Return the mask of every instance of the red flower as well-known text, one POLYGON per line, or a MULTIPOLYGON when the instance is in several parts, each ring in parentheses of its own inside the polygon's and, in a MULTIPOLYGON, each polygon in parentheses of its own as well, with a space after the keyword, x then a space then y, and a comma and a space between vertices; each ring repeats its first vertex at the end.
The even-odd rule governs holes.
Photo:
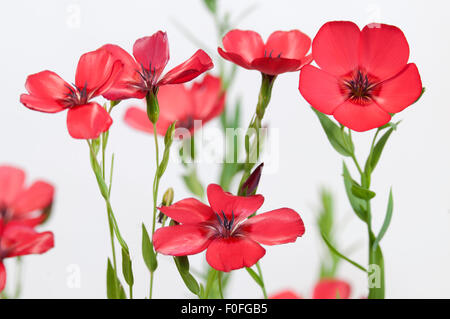
POLYGON ((227 272, 245 267, 251 267, 261 258, 265 255, 265 249, 259 244, 274 245, 295 242, 297 238, 303 235, 305 230, 303 222, 298 213, 288 208, 282 208, 248 218, 260 208, 264 201, 264 197, 260 195, 245 197, 235 196, 222 190, 221 186, 214 184, 209 184, 207 191, 210 207, 193 198, 184 199, 170 206, 159 208, 161 212, 181 224, 158 229, 154 235, 154 246, 157 251, 163 254, 175 256, 193 255, 207 249, 206 258, 209 265, 217 270, 227 272))
POLYGON ((43 181, 37 181, 28 187, 24 187, 25 173, 20 169, 8 166, 0 166, 0 222, 18 221, 29 226, 35 226, 43 221, 46 217, 44 213, 45 209, 50 206, 53 200, 54 190, 53 186, 43 181))
POLYGON ((290 290, 285 290, 278 293, 269 296, 269 299, 303 299, 302 297, 295 292, 290 290))
MULTIPOLYGON (((347 299, 350 297, 351 289, 350 285, 346 282, 341 280, 335 279, 322 279, 314 287, 312 299, 347 299)), ((302 297, 291 290, 285 290, 280 292, 273 295, 269 296, 269 299, 302 299, 302 297)))
POLYGON ((247 69, 257 70, 265 74, 272 75, 276 75, 287 72, 298 71, 305 65, 311 63, 312 59, 311 55, 306 56, 311 46, 311 39, 306 35, 298 30, 286 31, 276 31, 271 34, 265 44, 259 34, 253 31, 231 30, 223 37, 223 46, 225 51, 219 47, 218 52, 223 58, 247 69))
POLYGON ((92 139, 96 138, 103 132, 107 131, 112 123, 112 120, 107 111, 96 102, 89 102, 92 98, 104 94, 113 84, 122 68, 122 63, 118 61, 109 53, 105 50, 100 49, 82 55, 78 63, 75 79, 75 85, 71 86, 55 73, 50 71, 44 71, 28 76, 25 86, 29 94, 22 94, 20 100, 25 106, 33 110, 49 113, 55 113, 68 109, 67 120, 67 125, 69 133, 73 138, 84 139, 92 139))
POLYGON ((340 22, 329 22, 322 26, 313 41, 312 49, 313 57, 320 69, 310 65, 305 67, 300 75, 299 89, 304 98, 317 110, 326 114, 333 115, 337 121, 355 131, 365 131, 382 126, 390 121, 392 113, 400 112, 418 99, 422 90, 421 80, 416 64, 408 63, 409 53, 408 43, 402 31, 398 27, 382 24, 372 24, 365 26, 361 32, 357 25, 351 22, 340 22))
MULTIPOLYGON (((201 82, 195 82, 190 89, 181 84, 177 85, 164 86, 159 89, 158 96, 158 100, 160 108, 160 113, 156 128, 158 134, 164 136, 169 126, 177 119, 176 128, 182 127, 187 129, 193 134, 195 120, 200 120, 203 124, 217 116, 223 111, 225 100, 225 95, 222 91, 220 78, 207 74, 201 82)), ((126 111, 124 119, 127 124, 138 130, 149 133, 153 133, 153 126, 148 118, 146 110, 136 107, 131 107, 126 111)))
POLYGON ((6 270, 3 261, 6 258, 34 254, 40 254, 44 253, 53 247, 54 247, 54 240, 53 233, 47 232, 37 233, 32 227, 16 222, 10 222, 6 224, 0 219, 0 292, 4 289, 6 282, 6 270))
POLYGON ((120 100, 130 98, 144 98, 150 90, 156 93, 158 87, 163 85, 184 83, 193 79, 213 67, 212 59, 202 50, 199 50, 190 58, 165 74, 164 77, 160 78, 163 71, 169 60, 169 48, 167 36, 165 32, 159 31, 151 36, 144 37, 136 41, 133 47, 133 57, 117 45, 108 44, 102 47, 108 51, 116 58, 123 62, 124 67, 119 80, 104 96, 111 100, 120 100))

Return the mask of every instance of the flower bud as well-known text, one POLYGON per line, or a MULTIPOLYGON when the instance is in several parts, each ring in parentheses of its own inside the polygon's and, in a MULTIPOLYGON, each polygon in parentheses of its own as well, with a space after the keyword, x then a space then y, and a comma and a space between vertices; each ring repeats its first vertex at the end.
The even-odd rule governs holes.
POLYGON ((168 188, 164 194, 163 197, 162 202, 162 206, 168 206, 172 205, 172 204, 174 197, 174 192, 173 188, 168 188))
POLYGON ((159 116, 159 105, 157 97, 157 95, 151 91, 147 94, 146 98, 147 106, 147 114, 150 121, 155 125, 158 120, 159 116))
POLYGON ((239 196, 250 196, 255 194, 261 177, 262 169, 265 163, 261 163, 251 174, 247 179, 242 185, 239 191, 239 196))

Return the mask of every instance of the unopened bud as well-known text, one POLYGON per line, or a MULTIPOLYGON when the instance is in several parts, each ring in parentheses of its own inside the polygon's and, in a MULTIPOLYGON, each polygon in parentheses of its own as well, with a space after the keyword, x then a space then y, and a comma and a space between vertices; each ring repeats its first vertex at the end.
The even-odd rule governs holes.
POLYGON ((250 196, 255 194, 260 180, 262 171, 264 164, 265 163, 261 163, 251 174, 247 179, 242 185, 239 191, 239 196, 250 196))
POLYGON ((147 114, 150 121, 155 125, 158 120, 159 116, 159 105, 157 97, 157 95, 151 91, 147 94, 146 98, 147 108, 147 114))

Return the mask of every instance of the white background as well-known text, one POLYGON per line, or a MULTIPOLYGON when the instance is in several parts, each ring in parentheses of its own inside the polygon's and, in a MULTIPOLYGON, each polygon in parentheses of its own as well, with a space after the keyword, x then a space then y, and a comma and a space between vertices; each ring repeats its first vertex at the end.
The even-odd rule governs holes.
MULTIPOLYGON (((161 29, 168 32, 171 54, 169 68, 183 61, 197 49, 174 25, 176 19, 215 51, 216 39, 212 21, 201 1, 30 1, 3 2, 0 12, 1 47, 0 72, 0 162, 17 165, 27 170, 29 179, 44 178, 55 184, 57 189, 53 218, 43 227, 55 232, 56 247, 46 255, 25 257, 25 282, 23 298, 105 298, 105 269, 110 249, 105 208, 89 165, 87 144, 82 141, 71 139, 67 132, 64 113, 52 115, 30 111, 18 102, 27 75, 46 69, 54 71, 72 83, 79 55, 107 43, 116 43, 131 51, 134 40, 161 29), (80 270, 80 288, 70 288, 70 267, 80 270)), ((382 243, 386 264, 387 298, 449 298, 450 268, 450 224, 449 195, 450 191, 449 106, 450 8, 447 1, 256 1, 223 1, 234 16, 255 3, 257 9, 237 26, 258 31, 266 39, 273 30, 299 29, 313 37, 322 24, 330 20, 353 20, 361 27, 373 21, 397 25, 404 31, 411 48, 410 60, 418 65, 426 91, 421 101, 395 117, 404 120, 389 142, 373 178, 373 188, 377 193, 373 206, 375 229, 379 229, 386 208, 389 186, 394 188, 395 210, 391 226, 382 243)), ((318 202, 318 190, 324 185, 332 189, 337 198, 339 244, 342 248, 352 248, 349 256, 366 265, 366 235, 364 226, 351 211, 346 199, 341 178, 342 159, 330 146, 315 116, 298 92, 298 73, 280 75, 275 84, 265 123, 280 131, 279 170, 263 177, 259 191, 267 197, 262 211, 285 206, 294 208, 300 213, 306 225, 306 234, 294 244, 270 247, 262 264, 269 294, 290 287, 308 298, 317 276, 319 259, 324 250, 314 225, 318 202)), ((140 297, 147 296, 148 275, 140 254, 140 224, 143 220, 150 228, 151 212, 151 187, 155 164, 152 137, 132 130, 122 122, 126 102, 114 110, 110 149, 116 153, 116 162, 112 201, 120 226, 133 254, 136 283, 135 294, 140 297)), ((155 297, 192 297, 182 283, 170 257, 162 257, 156 277, 155 297)), ((245 113, 244 122, 248 123, 256 102, 260 79, 258 72, 241 69, 230 97, 242 93, 245 113)), ((227 297, 261 297, 260 291, 245 271, 235 272, 227 297)), ((343 262, 339 274, 353 285, 353 297, 358 298, 366 294, 364 273, 343 262)), ((170 186, 175 187, 176 201, 189 194, 179 178, 183 169, 172 163, 161 183, 162 190, 170 186)), ((203 165, 200 173, 205 183, 216 181, 217 169, 214 165, 203 165)), ((372 132, 357 135, 356 146, 364 159, 372 132)), ((205 255, 193 258, 194 267, 201 268, 205 255)), ((13 282, 14 264, 8 260, 9 280, 13 282)))

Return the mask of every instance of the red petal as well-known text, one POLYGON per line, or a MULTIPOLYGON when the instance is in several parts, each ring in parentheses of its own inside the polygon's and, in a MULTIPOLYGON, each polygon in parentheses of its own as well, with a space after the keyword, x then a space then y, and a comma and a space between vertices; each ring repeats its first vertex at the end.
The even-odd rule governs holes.
POLYGON ((400 72, 407 64, 409 56, 409 48, 408 43, 402 31, 398 28, 394 26, 383 24, 369 24, 362 30, 359 50, 360 54, 360 65, 370 74, 376 77, 382 81, 391 77, 400 72))
POLYGON ((22 190, 25 179, 25 172, 22 170, 14 167, 8 166, 0 166, 0 206, 5 206, 8 208, 22 190))
POLYGON ((75 80, 76 86, 80 89, 86 88, 89 97, 101 95, 107 91, 112 86, 123 68, 123 64, 118 60, 117 60, 106 50, 100 48, 100 49, 83 54, 80 58, 78 63, 75 80))
POLYGON ((10 222, 5 226, 1 241, 2 247, 6 248, 8 252, 7 257, 12 257, 33 254, 42 254, 54 247, 54 237, 52 232, 46 232, 38 233, 31 227, 15 222, 10 222))
POLYGON ((172 219, 180 223, 185 224, 197 224, 209 220, 215 216, 211 208, 198 200, 193 198, 188 198, 177 202, 170 206, 163 206, 159 208, 160 211, 172 219))
POLYGON ((147 93, 135 87, 136 83, 140 83, 141 79, 137 71, 141 69, 141 68, 130 54, 117 45, 108 44, 101 47, 101 49, 107 50, 113 57, 113 58, 122 62, 123 66, 122 70, 118 76, 118 78, 112 86, 102 95, 109 100, 121 100, 129 98, 144 98, 147 93))
POLYGON ((62 100, 66 98, 70 91, 71 86, 55 73, 47 70, 35 74, 29 75, 26 81, 25 86, 29 94, 22 94, 20 98, 21 103, 31 109, 43 112, 52 113, 58 112, 64 109, 64 105, 62 100))
POLYGON ((351 129, 355 131, 361 132, 370 130, 381 126, 388 123, 390 121, 391 117, 389 113, 385 111, 375 103, 371 103, 366 105, 360 105, 348 100, 342 104, 335 110, 333 114, 335 118, 338 122, 351 129))
POLYGON ((408 64, 403 71, 394 77, 381 83, 379 87, 380 89, 374 99, 382 108, 390 113, 396 113, 401 111, 416 101, 419 97, 422 91, 422 83, 416 64, 408 64))
POLYGON ((206 258, 210 266, 217 270, 227 272, 245 267, 251 267, 260 259, 265 255, 265 249, 253 240, 243 237, 230 237, 228 238, 218 238, 213 240, 207 249, 206 258))
POLYGON ((67 116, 67 125, 69 133, 73 138, 82 139, 95 139, 102 133, 108 130, 112 123, 112 119, 106 110, 97 103, 93 102, 88 104, 74 107, 69 110, 67 116))
POLYGON ((133 50, 133 54, 136 60, 140 66, 155 73, 155 78, 158 79, 165 67, 169 59, 169 47, 167 35, 165 32, 159 31, 150 36, 144 37, 139 39, 134 43, 133 50))
POLYGON ((294 292, 290 290, 286 290, 270 296, 269 295, 269 299, 302 299, 302 297, 294 292))
POLYGON ((222 92, 222 87, 220 78, 207 74, 201 82, 194 83, 191 89, 191 93, 193 98, 194 104, 194 113, 192 118, 202 120, 205 122, 221 114, 224 108, 225 102, 225 93, 222 92))
POLYGON ((230 31, 224 36, 222 41, 225 52, 219 48, 219 52, 224 58, 229 60, 233 62, 246 68, 250 68, 249 66, 254 59, 264 57, 264 43, 260 35, 253 31, 247 31, 239 30, 235 29, 230 31), (226 55, 222 55, 223 52, 226 55), (233 59, 237 57, 237 59, 233 59))
POLYGON ((184 62, 170 70, 158 83, 158 86, 169 84, 178 84, 187 82, 197 77, 203 73, 213 68, 213 63, 210 57, 203 50, 199 50, 194 53, 194 55, 184 62))
POLYGON ((299 214, 293 210, 288 208, 282 208, 251 217, 242 224, 242 230, 246 233, 248 237, 262 244, 271 245, 283 244, 296 241, 296 239, 304 234, 305 228, 302 220, 299 214))
POLYGON ((360 31, 357 25, 352 22, 342 21, 334 21, 326 23, 321 27, 313 41, 312 47, 312 51, 315 62, 324 70, 334 75, 340 76, 349 73, 358 67, 358 47, 360 35, 360 31))
MULTIPOLYGON (((149 119, 146 111, 141 109, 137 107, 129 107, 126 112, 124 118, 125 123, 137 130, 147 133, 153 134, 153 125, 149 119)), ((156 130, 157 128, 157 134, 164 136, 168 127, 172 124, 172 122, 166 121, 162 116, 158 120, 156 130)))
POLYGON ((6 270, 4 265, 2 261, 0 259, 0 293, 4 290, 6 283, 6 270))
POLYGON ((255 69, 265 74, 272 75, 276 75, 281 74, 286 72, 290 72, 297 71, 303 63, 302 60, 291 59, 283 58, 279 58, 261 57, 263 58, 258 58, 252 61, 251 66, 252 69, 255 69))
POLYGON ((299 90, 302 95, 308 102, 312 106, 319 111, 331 115, 337 107, 345 101, 347 97, 342 94, 339 84, 339 80, 334 76, 311 65, 306 65, 300 73, 299 90))
POLYGON ((160 117, 164 119, 164 121, 171 123, 176 120, 179 121, 183 121, 190 117, 194 116, 194 102, 192 94, 188 91, 184 85, 180 84, 178 85, 172 85, 160 87, 159 91, 157 96, 160 108, 160 117))
POLYGON ((219 46, 218 51, 219 55, 223 58, 240 66, 247 69, 253 69, 251 65, 251 61, 249 62, 248 62, 240 55, 236 53, 228 52, 226 52, 221 48, 219 46))
POLYGON ((17 196, 16 200, 12 203, 11 208, 15 217, 26 217, 24 216, 18 216, 25 214, 38 210, 42 210, 47 207, 52 203, 53 199, 54 191, 54 187, 48 183, 41 181, 37 181, 28 188, 24 190, 17 196))
POLYGON ((197 225, 175 225, 177 226, 172 226, 160 228, 155 232, 153 237, 155 250, 160 253, 167 255, 178 256, 191 255, 199 253, 207 248, 210 242, 209 233, 208 229, 197 225))
POLYGON ((273 58, 281 55, 281 57, 287 59, 302 60, 308 52, 311 46, 311 39, 307 35, 303 33, 298 30, 292 30, 290 31, 276 31, 271 34, 268 39, 265 45, 265 49, 266 55, 270 54, 273 58))
POLYGON ((234 213, 234 215, 237 221, 243 220, 249 216, 257 211, 262 205, 264 201, 264 197, 261 195, 255 195, 246 197, 240 196, 236 196, 228 192, 223 191, 223 189, 219 185, 215 184, 210 184, 207 189, 207 194, 209 202, 211 207, 214 212, 220 215, 223 211, 228 219, 230 219, 234 213))
POLYGON ((314 289, 313 295, 313 299, 347 299, 350 297, 351 287, 347 282, 339 280, 333 279, 324 279, 317 283, 314 289))

